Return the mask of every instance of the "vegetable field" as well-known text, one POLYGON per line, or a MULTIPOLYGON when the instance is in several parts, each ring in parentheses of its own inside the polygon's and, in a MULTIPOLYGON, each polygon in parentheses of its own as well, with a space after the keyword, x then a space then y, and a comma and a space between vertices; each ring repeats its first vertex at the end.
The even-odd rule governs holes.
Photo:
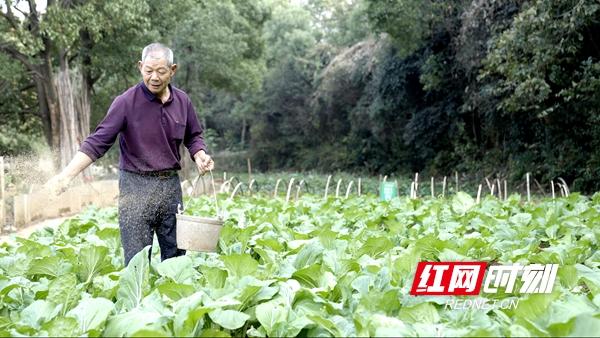
MULTIPOLYGON (((161 262, 154 246, 152 262, 148 263, 147 250, 137 255, 124 269, 115 209, 91 209, 53 229, 45 229, 15 243, 0 246, 0 335, 59 336, 308 336, 587 336, 600 334, 600 193, 590 197, 573 194, 565 198, 527 203, 516 194, 503 201, 488 196, 478 204, 467 194, 459 193, 445 199, 416 199, 400 198, 381 203, 373 194, 336 199, 308 194, 293 202, 258 196, 219 197, 226 221, 217 253, 195 253, 161 262), (461 261, 465 260, 507 264, 556 263, 560 265, 552 294, 521 295, 517 292, 489 295, 497 299, 520 299, 515 309, 470 310, 446 309, 446 296, 409 296, 417 261, 461 261)), ((195 215, 215 215, 213 204, 207 196, 188 200, 186 212, 195 215)))

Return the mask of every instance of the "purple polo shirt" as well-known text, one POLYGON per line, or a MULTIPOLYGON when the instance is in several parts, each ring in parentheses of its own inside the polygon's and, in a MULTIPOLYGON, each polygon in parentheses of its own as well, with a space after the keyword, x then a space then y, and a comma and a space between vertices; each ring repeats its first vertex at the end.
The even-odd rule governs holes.
POLYGON ((203 130, 199 122, 190 99, 185 92, 169 85, 170 97, 164 104, 142 82, 127 90, 113 101, 104 120, 99 124, 94 132, 81 144, 80 151, 86 154, 94 161, 103 156, 114 143, 118 134, 121 154, 119 164, 120 169, 141 173, 145 172, 176 169, 181 169, 179 148, 182 142, 192 155, 206 148, 203 138, 203 130))

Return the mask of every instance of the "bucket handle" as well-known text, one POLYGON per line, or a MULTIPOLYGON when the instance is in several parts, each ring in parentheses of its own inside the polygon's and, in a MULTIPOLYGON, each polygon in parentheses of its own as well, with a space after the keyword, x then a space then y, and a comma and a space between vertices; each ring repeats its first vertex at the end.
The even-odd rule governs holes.
MULTIPOLYGON (((217 216, 217 218, 221 219, 222 217, 220 213, 217 196, 216 193, 216 189, 213 174, 211 169, 210 173, 213 190, 213 199, 214 199, 217 216)), ((182 204, 178 204, 177 209, 178 207, 178 214, 182 214, 184 210, 181 205, 182 204)), ((193 190, 195 190, 195 187, 200 177, 200 175, 198 175, 193 184, 193 190)))

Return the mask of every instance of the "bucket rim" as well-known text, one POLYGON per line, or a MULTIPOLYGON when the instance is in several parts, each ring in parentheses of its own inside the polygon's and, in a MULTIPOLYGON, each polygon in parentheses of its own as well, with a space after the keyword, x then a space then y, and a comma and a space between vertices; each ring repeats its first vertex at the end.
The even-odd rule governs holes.
POLYGON ((189 221, 198 223, 213 224, 211 225, 223 226, 224 222, 224 221, 217 218, 211 218, 196 216, 184 215, 180 214, 176 214, 176 219, 181 220, 189 221))

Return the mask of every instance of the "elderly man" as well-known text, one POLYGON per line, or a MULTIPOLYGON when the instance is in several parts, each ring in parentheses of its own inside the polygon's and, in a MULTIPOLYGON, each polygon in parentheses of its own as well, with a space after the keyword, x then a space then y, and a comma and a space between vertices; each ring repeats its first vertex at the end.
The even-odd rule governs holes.
POLYGON ((104 155, 119 135, 120 152, 119 201, 119 223, 126 264, 147 245, 152 245, 154 232, 157 234, 162 260, 186 254, 176 246, 176 215, 178 204, 182 204, 182 194, 177 170, 181 169, 179 148, 182 142, 192 155, 200 174, 213 169, 215 163, 206 152, 202 129, 191 101, 186 93, 170 84, 177 68, 173 61, 173 52, 163 44, 153 43, 144 48, 138 65, 143 81, 128 89, 114 100, 106 116, 93 133, 82 144, 77 154, 61 173, 51 179, 47 185, 56 191, 63 191, 70 181, 93 162, 104 155))

